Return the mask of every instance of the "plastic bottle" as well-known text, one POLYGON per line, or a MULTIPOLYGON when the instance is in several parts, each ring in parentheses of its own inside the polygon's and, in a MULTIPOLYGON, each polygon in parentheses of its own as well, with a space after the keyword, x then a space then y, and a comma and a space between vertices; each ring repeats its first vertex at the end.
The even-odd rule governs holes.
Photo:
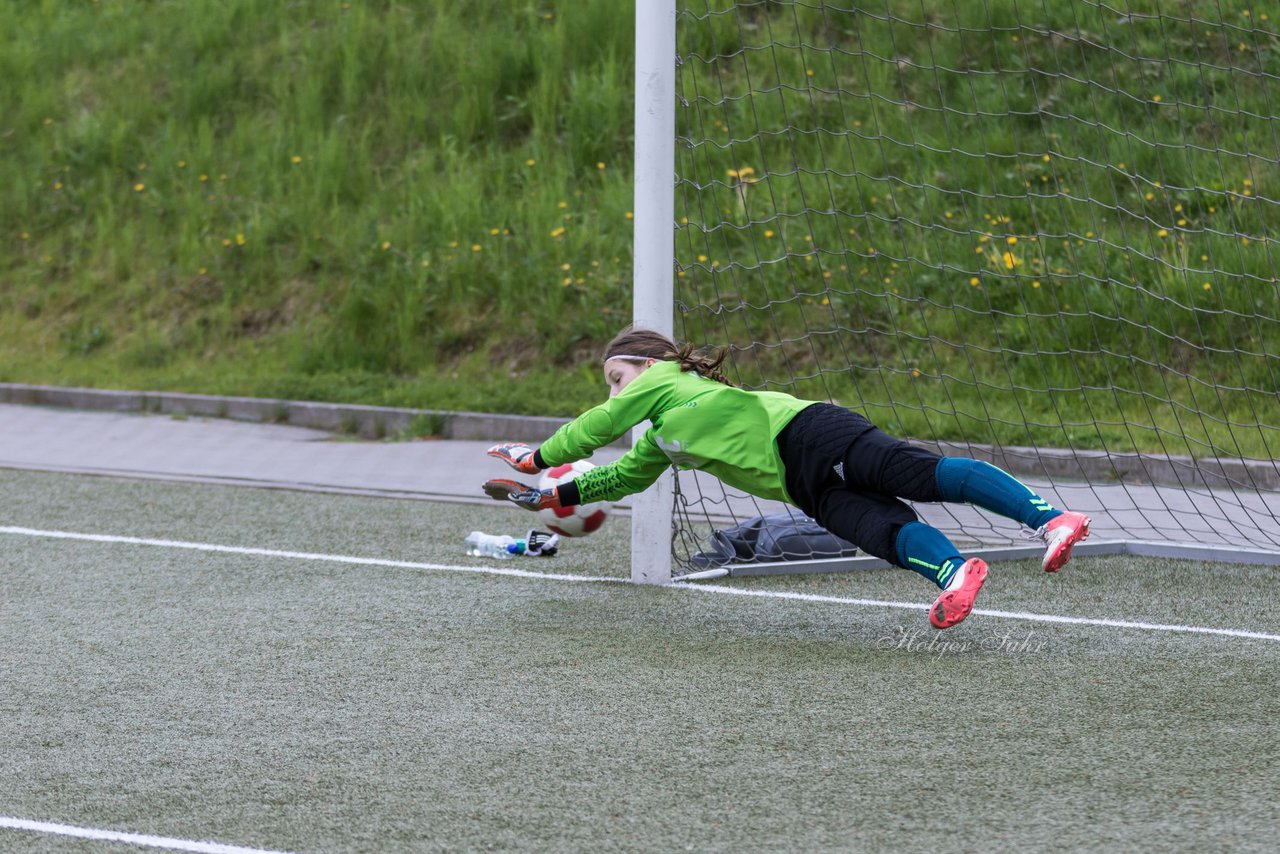
POLYGON ((478 531, 473 531, 464 540, 467 555, 474 557, 486 557, 500 559, 508 559, 525 552, 525 542, 503 535, 491 535, 478 531))

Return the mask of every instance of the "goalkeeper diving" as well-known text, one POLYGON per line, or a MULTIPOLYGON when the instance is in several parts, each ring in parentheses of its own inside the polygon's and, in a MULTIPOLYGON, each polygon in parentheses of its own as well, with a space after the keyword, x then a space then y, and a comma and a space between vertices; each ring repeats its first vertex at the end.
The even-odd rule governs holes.
POLYGON ((606 347, 602 367, 610 398, 559 429, 537 449, 516 443, 497 444, 487 452, 523 474, 534 475, 546 468, 584 459, 646 420, 652 425, 623 457, 550 489, 541 489, 508 479, 490 479, 483 487, 488 496, 534 510, 613 500, 641 492, 672 466, 708 472, 730 486, 764 499, 781 500, 797 507, 829 531, 893 565, 915 571, 941 589, 929 612, 931 625, 943 630, 967 618, 989 572, 981 557, 965 557, 943 532, 923 522, 903 499, 919 502, 965 502, 1023 524, 1046 544, 1043 570, 1057 573, 1069 559, 1074 545, 1089 536, 1089 517, 1055 508, 1011 475, 986 462, 937 454, 886 434, 860 414, 830 403, 803 400, 781 392, 743 390, 733 386, 721 370, 727 351, 704 351, 649 330, 626 328, 606 347))

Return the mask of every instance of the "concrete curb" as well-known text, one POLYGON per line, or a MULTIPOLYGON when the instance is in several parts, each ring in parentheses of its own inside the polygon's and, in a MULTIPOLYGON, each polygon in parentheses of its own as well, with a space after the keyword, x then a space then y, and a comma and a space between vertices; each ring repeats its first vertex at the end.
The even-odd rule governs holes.
MULTIPOLYGON (((0 383, 0 403, 20 404, 103 411, 171 414, 284 424, 377 439, 399 436, 431 435, 440 439, 541 442, 570 419, 560 418, 443 411, 160 392, 121 391, 8 383, 0 383)), ((1024 447, 1008 447, 921 441, 916 443, 940 453, 985 460, 1021 477, 1169 486, 1181 488, 1239 488, 1249 490, 1280 490, 1280 462, 1223 458, 1199 458, 1024 447)))
POLYGON ((123 391, 7 383, 0 383, 0 403, 33 405, 96 411, 152 413, 218 418, 264 423, 277 423, 375 439, 399 436, 432 436, 443 439, 541 442, 570 419, 459 412, 161 392, 123 391))

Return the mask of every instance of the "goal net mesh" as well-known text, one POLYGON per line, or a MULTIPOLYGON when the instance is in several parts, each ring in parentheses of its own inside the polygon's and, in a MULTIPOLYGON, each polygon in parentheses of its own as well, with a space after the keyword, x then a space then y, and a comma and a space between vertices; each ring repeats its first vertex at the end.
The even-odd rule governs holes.
MULTIPOLYGON (((676 333, 681 340, 729 348, 729 378, 747 389, 773 389, 853 407, 890 433, 951 454, 987 459, 1013 472, 1052 502, 1092 514, 1094 539, 1154 540, 1280 551, 1280 398, 1280 295, 1273 227, 1280 219, 1280 21, 1238 4, 1137 0, 1113 5, 1082 0, 956 0, 951 3, 681 0, 677 10, 676 333)), ((709 532, 779 509, 733 493, 712 478, 684 473, 677 480, 676 572, 705 567, 709 532)), ((964 546, 1023 544, 1018 525, 959 505, 917 505, 916 510, 964 546)))

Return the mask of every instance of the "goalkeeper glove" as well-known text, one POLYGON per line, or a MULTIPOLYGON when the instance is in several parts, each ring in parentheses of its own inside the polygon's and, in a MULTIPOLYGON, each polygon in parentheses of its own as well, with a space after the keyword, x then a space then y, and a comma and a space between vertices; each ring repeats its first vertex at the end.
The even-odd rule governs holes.
POLYGON ((508 500, 527 510, 536 511, 544 509, 553 509, 561 506, 557 488, 540 489, 514 481, 502 479, 494 479, 486 482, 483 487, 485 493, 496 500, 508 500))
POLYGON ((501 460, 520 473, 532 475, 537 474, 543 469, 537 464, 535 451, 522 443, 504 443, 495 445, 488 449, 487 454, 501 460))

